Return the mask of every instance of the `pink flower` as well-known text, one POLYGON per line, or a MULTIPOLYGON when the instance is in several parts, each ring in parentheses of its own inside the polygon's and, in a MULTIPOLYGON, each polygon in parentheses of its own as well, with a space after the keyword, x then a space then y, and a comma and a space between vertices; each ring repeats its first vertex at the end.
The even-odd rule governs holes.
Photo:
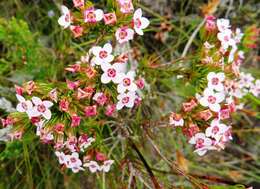
POLYGON ((137 86, 134 82, 135 71, 134 73, 134 71, 130 71, 126 74, 122 73, 122 78, 120 82, 117 86, 117 91, 120 93, 124 93, 126 91, 131 91, 133 92, 137 90, 137 86))
POLYGON ((56 124, 54 127, 54 131, 59 134, 63 134, 64 128, 64 124, 60 123, 56 124))
POLYGON ((139 78, 139 79, 135 81, 137 82, 135 82, 137 86, 139 89, 143 89, 145 85, 145 82, 143 78, 139 78))
POLYGON ((142 17, 142 11, 139 7, 135 12, 133 18, 133 23, 135 32, 140 35, 143 35, 143 29, 147 28, 150 23, 148 19, 144 17, 142 17))
POLYGON ((15 90, 18 95, 22 96, 23 92, 23 88, 17 85, 15 85, 15 90))
POLYGON ((127 62, 129 58, 127 53, 123 53, 121 54, 116 58, 116 62, 119 63, 127 63, 127 62))
POLYGON ((66 99, 62 99, 61 101, 60 99, 59 106, 60 111, 68 112, 69 110, 69 104, 70 104, 68 100, 66 99))
POLYGON ((80 84, 80 82, 78 81, 72 82, 74 81, 66 80, 67 85, 68 89, 73 90, 75 90, 80 84))
POLYGON ((107 102, 107 98, 105 94, 101 92, 99 92, 95 94, 93 98, 93 100, 95 100, 99 105, 103 105, 107 102))
POLYGON ((203 93, 203 97, 200 98, 199 101, 201 105, 205 107, 209 107, 210 109, 211 110, 215 112, 219 112, 221 107, 219 103, 220 103, 224 100, 225 96, 223 92, 216 92, 216 93, 212 90, 208 88, 206 88, 203 93))
POLYGON ((91 62, 92 62, 97 65, 100 65, 104 63, 109 63, 113 61, 114 57, 111 53, 112 53, 112 45, 110 43, 106 43, 103 47, 97 46, 92 47, 92 52, 94 55, 94 56, 91 62))
POLYGON ((100 169, 104 171, 105 172, 109 172, 110 169, 112 164, 114 163, 114 160, 105 160, 103 163, 103 164, 100 169))
POLYGON ((114 104, 110 105, 109 104, 106 108, 105 115, 110 116, 112 116, 116 109, 116 105, 114 104))
POLYGON ((75 7, 79 8, 84 6, 84 0, 73 0, 74 7, 75 7))
POLYGON ((62 5, 61 8, 62 15, 58 20, 59 25, 63 26, 65 28, 69 27, 71 25, 72 21, 72 19, 71 14, 69 10, 66 6, 62 5))
POLYGON ((121 81, 122 77, 122 73, 120 73, 121 65, 120 63, 116 63, 112 65, 108 63, 105 63, 101 65, 101 67, 104 73, 101 76, 101 82, 105 84, 110 83, 108 82, 113 81, 115 83, 119 83, 121 81))
POLYGON ((5 127, 13 125, 14 121, 12 118, 8 117, 5 119, 1 119, 1 124, 2 122, 3 127, 5 127))
POLYGON ((23 131, 15 131, 11 133, 8 133, 8 137, 9 137, 11 141, 16 140, 20 140, 21 139, 23 135, 23 131))
POLYGON ((25 98, 18 94, 16 94, 16 96, 19 102, 17 105, 16 110, 19 112, 26 112, 28 115, 31 110, 32 110, 33 106, 32 102, 29 100, 25 100, 25 98))
POLYGON ((141 105, 142 99, 141 97, 137 95, 135 99, 134 104, 136 107, 140 105, 141 105))
POLYGON ((74 152, 78 150, 77 145, 77 138, 74 136, 70 136, 65 143, 66 147, 67 148, 72 152, 74 152))
POLYGON ((88 148, 95 140, 94 138, 90 137, 89 137, 85 134, 84 134, 80 136, 78 142, 78 146, 79 144, 80 151, 84 152, 86 148, 88 148))
POLYGON ((91 117, 97 115, 97 106, 95 105, 91 106, 89 106, 85 107, 84 112, 85 112, 85 116, 87 117, 91 117))
POLYGON ((224 124, 220 123, 219 120, 215 119, 211 121, 210 125, 211 126, 206 129, 205 133, 207 137, 211 137, 217 140, 218 142, 222 136, 226 131, 229 128, 224 124))
POLYGON ((223 109, 221 109, 219 113, 219 117, 222 121, 223 120, 230 118, 230 110, 227 108, 223 109))
POLYGON ((104 15, 104 21, 106 25, 111 25, 115 24, 117 20, 116 15, 115 13, 107 13, 105 14, 104 15))
POLYGON ((45 100, 43 101, 38 97, 32 97, 32 102, 33 102, 35 106, 33 107, 32 111, 29 111, 29 116, 31 117, 35 117, 40 116, 42 115, 45 119, 49 120, 51 117, 51 111, 48 109, 53 106, 53 103, 50 101, 45 100))
POLYGON ((223 91, 224 89, 223 81, 225 80, 225 74, 221 72, 220 73, 210 72, 207 76, 208 84, 208 88, 212 89, 213 90, 219 91, 223 91))
POLYGON ((32 93, 36 88, 35 82, 34 81, 30 81, 26 83, 25 90, 30 96, 32 93))
POLYGON ((182 105, 184 112, 188 112, 193 111, 191 110, 197 106, 197 105, 196 101, 193 99, 188 102, 182 103, 182 105))
POLYGON ((183 126, 184 125, 184 121, 181 116, 180 114, 175 114, 177 113, 172 112, 170 116, 169 121, 170 125, 177 126, 183 126))
POLYGON ((48 94, 48 95, 50 98, 52 100, 57 103, 58 99, 57 93, 57 89, 55 88, 51 90, 48 94))
POLYGON ((216 28, 216 21, 215 23, 216 17, 212 16, 213 15, 209 15, 207 16, 206 17, 206 30, 210 32, 215 30, 216 28))
POLYGON ((126 92, 128 93, 123 93, 118 95, 117 97, 118 101, 116 107, 117 110, 121 110, 124 107, 132 108, 134 105, 134 104, 136 97, 136 93, 134 92, 126 92))
POLYGON ((83 32, 83 27, 79 26, 75 26, 71 25, 70 28, 70 29, 72 32, 75 38, 82 36, 83 32))
POLYGON ((91 66, 90 66, 86 68, 85 67, 84 71, 88 78, 90 79, 94 78, 96 74, 96 70, 91 66))
POLYGON ((80 71, 80 67, 81 68, 80 64, 72 64, 74 65, 69 65, 69 67, 65 68, 65 70, 73 73, 80 71))
POLYGON ((117 0, 119 4, 120 8, 120 11, 125 14, 131 13, 134 9, 132 2, 132 0, 117 0))
POLYGON ((101 168, 96 161, 90 161, 86 163, 82 166, 89 168, 90 172, 93 173, 97 172, 97 171, 101 170, 101 168))
POLYGON ((103 11, 100 9, 95 10, 93 7, 90 8, 84 11, 84 22, 91 23, 95 23, 102 20, 103 18, 103 11))
POLYGON ((79 116, 75 114, 71 116, 71 127, 76 127, 80 125, 81 120, 80 116, 79 116))
POLYGON ((43 142, 45 144, 49 144, 53 141, 54 137, 52 133, 50 132, 44 131, 46 130, 41 129, 40 132, 40 138, 41 142, 43 142))
POLYGON ((207 151, 207 150, 214 149, 212 145, 212 141, 209 137, 208 139, 204 133, 196 133, 198 134, 194 134, 196 135, 192 137, 189 141, 190 144, 195 144, 195 148, 196 148, 195 152, 197 152, 200 156, 204 155, 207 151))
POLYGON ((205 110, 204 110, 198 113, 198 116, 199 118, 205 120, 203 121, 208 121, 213 115, 209 109, 205 110))
POLYGON ((77 93, 77 98, 78 100, 86 98, 90 98, 94 92, 94 88, 92 87, 87 87, 83 90, 80 88, 78 88, 77 93))
POLYGON ((96 152, 96 160, 99 161, 104 161, 108 158, 105 156, 106 155, 100 152, 96 152))
POLYGON ((130 40, 133 40, 134 35, 134 31, 126 26, 124 26, 122 27, 117 29, 116 33, 115 33, 117 41, 121 44, 130 40))

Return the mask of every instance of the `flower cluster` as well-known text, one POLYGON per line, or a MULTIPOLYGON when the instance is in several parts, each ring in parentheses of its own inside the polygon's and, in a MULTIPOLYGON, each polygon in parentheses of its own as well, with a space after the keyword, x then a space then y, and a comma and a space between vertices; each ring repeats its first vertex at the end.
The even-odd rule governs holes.
POLYGON ((69 28, 72 32, 75 37, 79 37, 91 27, 92 27, 99 23, 103 20, 104 24, 109 26, 116 30, 115 32, 115 36, 117 40, 120 44, 128 41, 133 39, 135 32, 139 35, 143 35, 143 29, 147 28, 149 24, 149 20, 142 16, 142 11, 139 7, 133 14, 134 9, 133 5, 132 0, 119 0, 117 1, 120 11, 121 12, 117 14, 113 12, 104 13, 104 11, 100 9, 96 9, 91 5, 85 4, 84 0, 74 1, 74 7, 81 12, 80 17, 77 13, 73 14, 74 13, 65 6, 63 4, 61 8, 62 16, 59 18, 58 23, 65 28, 69 28), (125 16, 123 15, 132 15, 132 19, 130 23, 125 23, 125 16), (122 22, 124 21, 123 25, 118 23, 122 22))
MULTIPOLYGON (((92 173, 99 171, 108 172, 114 161, 109 159, 104 153, 101 147, 102 141, 108 134, 99 129, 100 125, 104 125, 106 121, 114 118, 118 116, 117 112, 125 107, 129 108, 133 108, 139 105, 141 101, 140 90, 144 88, 144 81, 141 77, 137 77, 138 69, 130 69, 129 55, 127 51, 120 54, 113 53, 113 47, 111 43, 106 43, 102 46, 94 45, 89 50, 81 59, 74 64, 68 66, 64 69, 68 73, 66 76, 66 81, 51 83, 43 83, 30 81, 21 86, 16 86, 16 95, 19 102, 16 108, 17 112, 12 113, 5 119, 1 119, 4 127, 12 126, 14 129, 10 135, 10 140, 20 139, 25 131, 29 128, 28 125, 33 125, 42 143, 53 145, 56 151, 55 153, 62 167, 70 169, 75 173, 88 169, 92 173)), ((113 27, 117 41, 122 43, 132 39, 135 32, 140 35, 143 35, 143 31, 149 24, 148 19, 142 17, 142 10, 138 9, 134 12, 130 23, 122 25, 118 23, 126 22, 124 14, 131 17, 130 13, 134 11, 132 1, 128 0, 121 0, 117 2, 121 12, 118 16, 114 13, 105 13, 100 9, 96 9, 83 0, 74 0, 73 2, 76 9, 81 11, 82 15, 72 13, 67 7, 61 6, 62 15, 57 22, 65 28, 70 28, 75 37, 80 37, 84 32, 103 20, 105 24, 113 27)), ((102 33, 107 29, 101 27, 102 33)))
POLYGON ((207 16, 205 28, 207 39, 212 39, 212 41, 206 41, 202 48, 202 55, 201 66, 206 70, 211 69, 218 70, 214 72, 207 72, 206 78, 207 82, 206 86, 202 92, 198 93, 188 101, 182 104, 182 109, 180 113, 171 112, 169 123, 173 126, 178 126, 182 127, 183 133, 189 138, 189 143, 195 145, 195 152, 202 156, 209 150, 217 150, 224 149, 227 142, 232 140, 231 129, 231 115, 237 110, 242 108, 242 106, 238 100, 250 92, 257 97, 259 94, 259 80, 254 79, 251 74, 246 74, 238 70, 243 61, 244 57, 244 52, 239 48, 239 44, 242 40, 243 34, 240 29, 236 29, 234 33, 231 29, 230 21, 226 19, 217 19, 213 16, 207 16), (217 38, 217 42, 213 41, 217 38))

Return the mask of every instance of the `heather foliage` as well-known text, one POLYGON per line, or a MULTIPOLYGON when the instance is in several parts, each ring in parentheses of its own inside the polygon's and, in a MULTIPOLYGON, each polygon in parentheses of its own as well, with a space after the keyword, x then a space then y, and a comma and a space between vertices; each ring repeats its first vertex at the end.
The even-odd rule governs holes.
POLYGON ((162 10, 147 1, 143 2, 128 0, 89 1, 85 0, 30 2, 20 0, 2 3, 9 12, 2 10, 0 21, 0 105, 1 120, 0 139, 1 143, 0 160, 0 188, 156 188, 247 188, 259 186, 259 159, 258 114, 260 87, 258 65, 259 37, 260 31, 256 21, 260 11, 253 9, 256 2, 252 1, 249 5, 240 2, 212 0, 205 4, 200 1, 177 1, 173 4, 168 2, 168 8, 162 10))

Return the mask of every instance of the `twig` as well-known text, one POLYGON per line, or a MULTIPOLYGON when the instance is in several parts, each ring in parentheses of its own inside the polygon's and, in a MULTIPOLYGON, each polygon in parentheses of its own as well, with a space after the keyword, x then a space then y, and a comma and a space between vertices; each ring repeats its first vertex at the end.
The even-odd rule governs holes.
POLYGON ((186 45, 185 46, 184 50, 181 56, 181 57, 185 57, 194 39, 201 28, 204 24, 206 20, 206 18, 204 18, 194 31, 188 41, 186 45))
POLYGON ((153 183, 155 189, 163 189, 161 185, 160 187, 160 185, 153 173, 152 170, 148 164, 144 157, 135 144, 131 139, 130 137, 129 140, 129 141, 132 147, 136 152, 138 155, 140 159, 143 163, 153 183))

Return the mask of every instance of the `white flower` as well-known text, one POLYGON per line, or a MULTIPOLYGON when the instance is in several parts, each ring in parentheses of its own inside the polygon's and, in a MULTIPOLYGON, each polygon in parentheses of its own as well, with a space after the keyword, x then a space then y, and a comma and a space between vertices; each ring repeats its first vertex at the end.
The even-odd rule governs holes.
POLYGON ((215 45, 214 44, 210 44, 207 40, 204 44, 204 46, 206 49, 210 49, 215 47, 215 45))
POLYGON ((113 61, 114 57, 115 56, 111 55, 112 51, 112 45, 110 43, 106 43, 103 47, 103 48, 99 46, 96 46, 91 49, 92 53, 96 56, 92 59, 91 63, 93 63, 97 65, 101 65, 103 63, 109 63, 113 61))
POLYGON ((70 26, 72 22, 71 15, 69 10, 66 6, 62 5, 61 8, 62 15, 58 20, 59 25, 64 26, 62 27, 66 28, 70 26))
POLYGON ((247 87, 248 88, 252 86, 253 86, 254 77, 249 73, 245 74, 247 73, 241 72, 239 84, 239 87, 243 88, 247 87))
POLYGON ((100 9, 95 10, 93 7, 90 8, 84 11, 84 21, 90 23, 95 23, 102 20, 103 19, 103 15, 104 15, 103 11, 100 9))
POLYGON ((71 155, 67 155, 66 157, 67 161, 67 167, 73 169, 71 170, 75 173, 79 171, 80 170, 85 170, 80 166, 82 166, 82 162, 79 158, 79 154, 77 152, 73 152, 71 155))
POLYGON ((219 103, 223 101, 225 97, 225 96, 223 92, 216 92, 216 93, 212 90, 208 88, 206 88, 203 93, 203 95, 199 100, 200 104, 205 107, 209 107, 210 109, 211 110, 215 112, 219 112, 221 108, 219 103))
POLYGON ((95 138, 89 137, 91 138, 87 138, 87 140, 83 142, 80 143, 79 147, 82 152, 84 152, 86 148, 88 148, 95 140, 95 138))
POLYGON ((197 154, 201 156, 204 155, 208 150, 213 149, 212 146, 212 141, 209 137, 208 139, 204 133, 196 133, 195 136, 191 137, 191 139, 189 141, 190 144, 195 144, 195 146, 196 150, 193 152, 199 153, 197 154))
POLYGON ((233 46, 235 45, 235 41, 232 37, 232 31, 229 29, 226 30, 217 34, 217 38, 221 41, 221 45, 224 50, 227 50, 229 46, 233 46))
POLYGON ((224 124, 219 122, 219 120, 215 119, 211 121, 210 127, 207 128, 205 132, 207 137, 212 137, 216 139, 218 142, 222 136, 226 131, 229 127, 228 126, 224 124))
POLYGON ((67 164, 67 160, 68 160, 67 156, 62 152, 56 151, 55 154, 58 158, 60 164, 62 165, 63 164, 67 164))
POLYGON ((134 13, 133 19, 134 29, 137 34, 142 35, 143 35, 143 29, 147 28, 150 23, 148 19, 144 17, 142 17, 142 12, 141 8, 138 8, 134 13))
POLYGON ((39 122, 35 123, 36 128, 37 127, 36 131, 36 135, 39 136, 41 135, 41 132, 44 126, 45 125, 44 120, 40 120, 39 122))
POLYGON ((84 167, 88 167, 91 173, 94 173, 101 170, 101 168, 96 161, 90 161, 88 162, 83 165, 84 167))
POLYGON ((177 126, 183 126, 184 125, 184 121, 180 114, 175 114, 177 113, 172 112, 170 116, 169 121, 170 125, 177 126))
POLYGON ((250 87, 250 91, 254 96, 258 97, 260 93, 260 80, 256 80, 254 85, 250 87))
POLYGON ((116 36, 117 41, 121 44, 122 43, 126 42, 133 39, 134 35, 134 30, 133 30, 130 28, 123 26, 125 27, 118 28, 115 34, 116 36))
POLYGON ((208 84, 208 88, 212 89, 213 91, 213 89, 217 91, 222 91, 224 90, 224 86, 222 82, 223 82, 225 78, 225 74, 221 72, 220 73, 210 72, 207 76, 208 84))
POLYGON ((111 167, 111 165, 115 162, 112 160, 107 160, 105 161, 104 161, 102 166, 101 166, 100 170, 103 170, 105 172, 109 172, 109 171, 111 167))
POLYGON ((217 19, 217 26, 219 31, 222 32, 230 28, 230 21, 227 19, 217 19))
POLYGON ((30 112, 33 106, 32 102, 29 100, 25 100, 25 98, 18 94, 16 94, 16 96, 19 102, 17 105, 16 110, 19 112, 26 112, 28 115, 29 110, 30 112))
POLYGON ((116 63, 112 65, 108 63, 105 63, 101 65, 101 67, 104 72, 101 77, 101 82, 105 84, 110 83, 108 82, 113 81, 115 83, 119 83, 122 79, 122 73, 120 73, 121 66, 120 63, 116 63))
POLYGON ((134 71, 130 71, 126 74, 122 73, 122 79, 120 83, 119 83, 117 87, 117 91, 120 93, 124 93, 126 90, 131 91, 135 91, 137 90, 137 86, 134 82, 135 71, 134 73, 134 71))
POLYGON ((53 104, 51 101, 43 101, 38 97, 32 97, 32 100, 35 105, 31 111, 30 110, 28 115, 31 117, 37 117, 41 115, 48 120, 51 118, 51 110, 50 112, 49 108, 54 105, 53 104))
POLYGON ((124 107, 132 108, 134 105, 135 100, 137 96, 135 92, 133 92, 129 91, 131 92, 119 94, 117 97, 117 99, 120 101, 118 101, 116 106, 117 110, 121 110, 124 107))
POLYGON ((240 43, 241 40, 244 34, 242 33, 240 28, 236 28, 234 39, 236 43, 240 43))

